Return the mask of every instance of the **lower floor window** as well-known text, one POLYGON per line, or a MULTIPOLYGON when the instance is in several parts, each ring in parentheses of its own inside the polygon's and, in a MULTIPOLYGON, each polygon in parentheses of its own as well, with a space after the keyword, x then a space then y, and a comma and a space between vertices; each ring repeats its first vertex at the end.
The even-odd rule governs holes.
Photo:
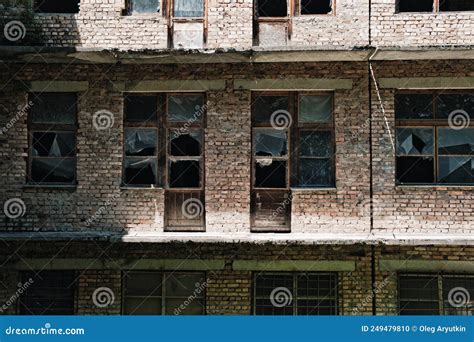
POLYGON ((76 281, 76 276, 74 271, 45 271, 37 272, 30 271, 21 273, 22 288, 27 288, 19 300, 19 311, 21 315, 73 315, 75 311, 76 281))
POLYGON ((203 315, 205 312, 205 291, 206 285, 204 273, 196 272, 182 273, 184 272, 127 272, 123 274, 124 293, 123 312, 126 315, 203 315))
POLYGON ((338 315, 338 301, 337 296, 338 292, 337 273, 259 273, 254 275, 254 315, 338 315))
POLYGON ((474 297, 474 276, 458 275, 399 275, 399 315, 474 315, 474 297))

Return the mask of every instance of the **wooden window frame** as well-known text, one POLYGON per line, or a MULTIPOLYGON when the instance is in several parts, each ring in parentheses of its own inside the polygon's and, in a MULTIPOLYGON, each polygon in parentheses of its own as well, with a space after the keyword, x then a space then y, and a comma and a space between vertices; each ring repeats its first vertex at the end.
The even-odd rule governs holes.
MULTIPOLYGON (((70 95, 75 95, 75 102, 74 106, 75 112, 74 124, 43 123, 34 123, 32 119, 31 108, 27 120, 28 140, 28 169, 26 182, 28 185, 39 186, 73 186, 77 185, 77 141, 78 119, 78 93, 72 92, 64 93, 62 92, 58 94, 70 95), (73 133, 75 141, 73 150, 75 155, 71 157, 38 157, 32 155, 33 147, 33 137, 36 132, 57 133, 73 133), (72 182, 37 182, 33 180, 32 169, 33 159, 66 159, 74 161, 74 178, 72 182)), ((40 93, 30 92, 28 95, 29 100, 32 101, 32 97, 43 95, 48 95, 57 94, 53 92, 48 92, 40 93)))
MULTIPOLYGON (((166 316, 166 299, 180 298, 182 297, 166 297, 166 281, 170 276, 177 275, 194 275, 201 274, 203 277, 203 279, 207 279, 207 273, 204 271, 145 271, 139 270, 135 271, 126 272, 122 271, 121 276, 122 291, 121 310, 121 315, 125 315, 125 298, 161 298, 161 312, 156 314, 166 316), (127 296, 126 291, 127 290, 125 281, 126 273, 140 273, 153 274, 161 278, 161 293, 158 295, 149 296, 151 295, 143 295, 127 296)), ((203 314, 201 315, 206 315, 206 308, 207 292, 205 287, 203 293, 203 314)))
POLYGON ((162 0, 163 9, 165 9, 163 12, 168 19, 168 47, 173 48, 174 44, 173 40, 174 32, 174 23, 203 23, 203 45, 204 49, 207 45, 208 35, 208 20, 209 4, 209 0, 203 0, 203 17, 174 17, 174 0, 162 0))
MULTIPOLYGON (((400 183, 397 177, 398 164, 397 159, 399 156, 397 151, 395 151, 395 181, 396 185, 405 186, 422 185, 443 186, 447 186, 451 185, 456 186, 474 186, 474 183, 443 183, 439 182, 439 158, 440 156, 438 147, 439 129, 450 128, 448 118, 444 119, 437 118, 439 112, 437 102, 440 95, 459 94, 474 94, 474 90, 470 89, 465 90, 442 90, 438 91, 432 90, 399 90, 395 93, 394 100, 396 102, 396 96, 405 94, 410 95, 431 95, 432 97, 433 119, 397 119, 395 110, 395 133, 397 129, 433 129, 433 155, 429 155, 429 156, 434 158, 433 175, 434 182, 414 183, 400 183)), ((466 157, 474 158, 474 156, 460 155, 447 155, 441 154, 441 156, 466 157)), ((471 120, 470 125, 465 129, 474 129, 474 120, 471 120)), ((420 155, 412 155, 411 157, 423 157, 428 155, 420 155)), ((398 140, 397 134, 395 134, 396 141, 398 140)))
POLYGON ((253 279, 252 292, 252 315, 257 315, 257 299, 265 299, 268 297, 259 297, 256 295, 257 291, 257 277, 261 275, 270 276, 292 276, 293 285, 292 300, 293 316, 298 316, 298 300, 303 299, 329 299, 327 300, 333 299, 336 304, 335 310, 336 314, 334 316, 340 315, 339 290, 340 292, 339 276, 338 272, 253 272, 252 281, 253 279), (298 296, 298 276, 308 276, 312 275, 328 275, 334 277, 334 283, 336 286, 331 290, 336 293, 331 297, 311 296, 298 296))
POLYGON ((402 272, 397 274, 397 313, 399 316, 402 309, 401 306, 401 301, 426 302, 434 302, 434 300, 413 299, 409 299, 401 298, 401 277, 424 278, 429 278, 436 279, 437 283, 437 293, 438 315, 446 315, 446 311, 444 293, 444 280, 447 278, 458 278, 462 279, 467 278, 474 278, 474 274, 460 274, 456 273, 450 274, 446 273, 444 274, 422 273, 418 273, 402 272))
POLYGON ((132 16, 143 17, 157 17, 161 16, 164 17, 167 11, 163 10, 163 7, 166 2, 166 0, 159 0, 160 6, 160 10, 155 12, 151 12, 135 13, 132 12, 132 2, 135 0, 125 0, 125 9, 122 10, 122 15, 132 16))
POLYGON ((294 12, 295 16, 309 17, 314 16, 336 16, 336 4, 337 0, 330 0, 331 2, 331 11, 327 13, 323 14, 302 14, 301 11, 301 0, 288 0, 294 3, 289 5, 295 7, 295 8, 294 12))
POLYGON ((436 14, 451 13, 455 13, 474 12, 472 11, 442 11, 440 8, 440 0, 432 0, 433 4, 433 10, 431 11, 409 11, 401 12, 399 9, 399 1, 401 1, 402 0, 397 0, 395 4, 395 12, 398 14, 414 13, 415 14, 430 14, 434 13, 436 14))

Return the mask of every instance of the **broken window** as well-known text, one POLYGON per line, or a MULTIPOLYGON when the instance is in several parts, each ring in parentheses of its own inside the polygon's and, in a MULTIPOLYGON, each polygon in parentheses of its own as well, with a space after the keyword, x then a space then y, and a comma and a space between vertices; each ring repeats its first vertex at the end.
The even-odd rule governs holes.
POLYGON ((334 138, 333 111, 333 96, 329 93, 290 93, 255 93, 252 99, 253 145, 252 218, 254 230, 267 229, 280 230, 289 229, 289 220, 284 219, 290 212, 291 205, 290 184, 295 187, 327 187, 334 186, 334 138))
POLYGON ((29 134, 30 138, 29 159, 30 164, 29 171, 29 182, 33 184, 73 184, 76 179, 75 173, 76 165, 76 114, 77 110, 76 101, 76 95, 67 93, 44 93, 42 94, 31 94, 30 97, 33 104, 29 114, 29 134))
POLYGON ((257 0, 257 8, 259 17, 287 17, 287 4, 286 0, 257 0))
POLYGON ((34 11, 37 13, 79 13, 79 8, 80 0, 35 0, 34 5, 34 11))
POLYGON ((399 315, 472 315, 474 312, 474 301, 468 300, 463 304, 453 303, 450 293, 452 289, 463 288, 467 293, 467 298, 473 298, 474 292, 474 276, 444 275, 400 275, 398 280, 399 282, 399 315))
POLYGON ((260 273, 254 275, 254 300, 253 311, 255 315, 338 315, 338 285, 336 273, 260 273), (288 296, 288 300, 280 306, 273 305, 275 298, 271 298, 275 295, 275 289, 284 288, 288 296))
POLYGON ((300 0, 300 14, 304 15, 309 14, 327 14, 331 13, 332 9, 332 4, 333 0, 300 0))
POLYGON ((124 295, 123 314, 128 315, 203 315, 205 312, 204 302, 205 298, 205 273, 199 272, 158 272, 134 271, 134 272, 123 272, 124 295), (192 301, 188 299, 192 297, 192 301))
POLYGON ((397 122, 396 137, 397 161, 396 176, 398 184, 474 184, 474 128, 469 127, 474 115, 474 95, 470 93, 428 93, 413 94, 397 94, 395 108, 397 122))
POLYGON ((470 0, 439 0, 439 10, 442 11, 474 11, 474 1, 470 0))
POLYGON ((147 13, 155 13, 160 12, 160 1, 162 0, 128 0, 128 12, 132 14, 147 13))
POLYGON ((204 17, 204 0, 174 0, 174 17, 204 17))
POLYGON ((433 12, 434 8, 434 0, 398 0, 398 12, 433 12))
POLYGON ((75 312, 75 299, 77 286, 75 272, 71 271, 41 271, 39 272, 30 271, 21 273, 22 284, 30 284, 19 298, 19 311, 21 315, 73 315, 75 312))

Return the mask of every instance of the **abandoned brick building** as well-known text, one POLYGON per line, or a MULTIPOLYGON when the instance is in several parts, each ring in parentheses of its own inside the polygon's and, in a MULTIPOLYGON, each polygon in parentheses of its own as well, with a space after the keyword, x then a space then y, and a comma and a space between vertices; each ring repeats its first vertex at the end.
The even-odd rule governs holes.
POLYGON ((0 314, 134 314, 349 315, 474 314, 474 52, 474 1, 468 0, 0 0, 0 207, 0 314))

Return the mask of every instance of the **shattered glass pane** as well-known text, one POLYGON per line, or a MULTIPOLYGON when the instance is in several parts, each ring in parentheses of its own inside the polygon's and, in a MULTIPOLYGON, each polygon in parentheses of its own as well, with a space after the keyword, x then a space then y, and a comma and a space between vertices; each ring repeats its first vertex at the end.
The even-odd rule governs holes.
POLYGON ((407 183, 417 183, 421 184, 426 183, 434 183, 434 157, 401 157, 397 157, 397 165, 396 176, 397 182, 402 184, 407 183))
POLYGON ((189 132, 181 135, 179 131, 172 131, 170 138, 170 155, 175 156, 200 156, 202 148, 201 146, 202 142, 202 132, 189 132))
POLYGON ((301 14, 327 14, 331 12, 331 7, 332 1, 330 0, 301 0, 301 14))
POLYGON ((125 96, 125 117, 126 121, 131 122, 143 122, 156 121, 157 119, 158 101, 157 96, 148 96, 130 95, 125 96))
POLYGON ((174 0, 174 17, 204 17, 204 0, 174 0))
POLYGON ((62 158, 33 158, 32 162, 31 177, 32 181, 39 183, 72 183, 75 178, 75 159, 70 158, 66 159, 62 158))
POLYGON ((448 118, 451 113, 458 111, 462 111, 466 112, 471 119, 474 119, 474 94, 443 94, 439 96, 438 105, 439 118, 448 118))
POLYGON ((159 12, 160 10, 160 0, 131 0, 131 9, 132 13, 148 13, 159 12))
POLYGON ((288 111, 289 107, 289 101, 288 96, 257 96, 252 106, 252 114, 254 122, 270 122, 271 116, 275 111, 281 110, 288 111))
POLYGON ((433 119, 433 96, 430 94, 397 94, 395 97, 395 111, 396 119, 433 119))
POLYGON ((439 183, 462 184, 474 184, 474 158, 468 157, 439 157, 439 183))
POLYGON ((269 156, 278 157, 287 155, 287 132, 283 130, 275 130, 269 129, 267 130, 256 130, 254 138, 255 150, 256 156, 269 156))
POLYGON ((332 162, 330 158, 324 159, 300 158, 299 172, 298 179, 298 185, 302 187, 317 186, 329 186, 333 184, 332 175, 332 162))
POLYGON ((168 97, 168 120, 174 122, 186 122, 197 123, 201 121, 204 113, 204 100, 203 96, 199 95, 174 95, 168 97))
POLYGON ((434 146, 433 129, 429 128, 397 128, 397 138, 396 136, 397 144, 397 155, 430 155, 434 154, 434 146))
POLYGON ((331 121, 332 115, 332 96, 328 95, 323 96, 321 95, 305 95, 300 97, 299 112, 298 121, 301 123, 326 123, 331 121))
POLYGON ((255 173, 255 187, 262 188, 287 188, 286 178, 287 166, 287 161, 280 161, 274 160, 269 163, 267 162, 262 163, 258 160, 256 160, 255 173))
POLYGON ((182 161, 171 161, 169 171, 169 180, 171 188, 200 188, 200 176, 201 170, 199 161, 187 160, 182 161))
POLYGON ((55 132, 33 132, 32 157, 71 157, 75 156, 75 133, 63 132, 53 133, 55 132))
POLYGON ((438 131, 438 140, 439 154, 446 155, 474 155, 474 129, 467 129, 456 130, 448 128, 440 128, 438 131))
POLYGON ((157 131, 154 129, 129 129, 129 128, 125 130, 125 156, 156 156, 157 135, 157 131))
POLYGON ((43 123, 66 124, 74 125, 76 120, 76 114, 77 108, 76 103, 77 99, 75 94, 55 93, 44 93, 42 94, 32 94, 31 97, 33 104, 31 108, 31 122, 36 123, 43 123))
POLYGON ((331 157, 332 153, 332 148, 331 131, 301 131, 300 138, 300 156, 313 157, 331 157))
POLYGON ((157 162, 156 158, 125 158, 125 183, 129 185, 146 185, 155 184, 157 181, 157 162))

